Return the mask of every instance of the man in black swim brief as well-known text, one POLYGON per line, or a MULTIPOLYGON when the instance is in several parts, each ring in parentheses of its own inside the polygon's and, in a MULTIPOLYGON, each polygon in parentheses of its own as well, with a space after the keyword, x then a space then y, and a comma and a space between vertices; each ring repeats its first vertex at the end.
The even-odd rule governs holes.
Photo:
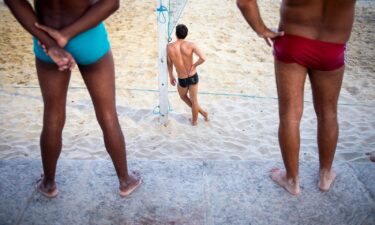
POLYGON ((181 86, 183 88, 187 88, 191 85, 193 85, 198 84, 199 80, 198 73, 195 73, 193 76, 185 78, 178 78, 178 82, 179 86, 181 86))
POLYGON ((192 108, 192 117, 191 122, 192 126, 197 125, 198 116, 198 112, 203 116, 205 121, 208 121, 208 114, 199 106, 197 97, 198 91, 198 84, 199 80, 196 68, 204 62, 205 62, 206 58, 196 44, 184 40, 188 34, 188 30, 186 26, 181 24, 176 27, 176 34, 177 40, 167 46, 167 54, 168 70, 171 84, 174 86, 176 85, 176 80, 173 74, 173 65, 175 68, 177 73, 178 79, 178 84, 177 88, 181 98, 188 106, 192 108), (193 64, 193 55, 195 54, 200 58, 193 64))

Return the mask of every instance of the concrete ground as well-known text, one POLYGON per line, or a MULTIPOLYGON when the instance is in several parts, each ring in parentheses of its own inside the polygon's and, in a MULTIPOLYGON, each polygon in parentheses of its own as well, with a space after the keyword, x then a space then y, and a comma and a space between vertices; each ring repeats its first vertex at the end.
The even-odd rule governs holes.
POLYGON ((40 160, 0 160, 0 224, 33 224, 42 225, 67 224, 71 225, 86 224, 189 224, 196 225, 205 224, 210 225, 265 224, 269 225, 278 224, 345 225, 350 224, 375 225, 375 163, 343 163, 334 165, 338 175, 331 191, 322 194, 317 187, 317 163, 301 162, 300 169, 302 193, 299 197, 293 197, 280 188, 269 179, 267 172, 274 166, 283 164, 270 161, 130 161, 130 168, 142 172, 144 184, 128 198, 121 198, 117 192, 118 185, 114 170, 110 161, 93 160, 60 160, 57 169, 57 183, 60 193, 56 199, 47 199, 34 190, 36 180, 40 177, 42 169, 40 160))

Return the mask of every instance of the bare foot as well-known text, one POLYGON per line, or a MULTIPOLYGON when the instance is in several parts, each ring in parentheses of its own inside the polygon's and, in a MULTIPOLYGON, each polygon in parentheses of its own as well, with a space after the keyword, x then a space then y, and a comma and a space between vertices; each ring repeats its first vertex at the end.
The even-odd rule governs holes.
POLYGON ((290 179, 288 180, 286 176, 286 172, 281 170, 277 168, 275 168, 270 171, 270 178, 275 182, 282 187, 291 194, 294 195, 298 195, 300 194, 300 190, 298 178, 297 179, 295 182, 290 179))
POLYGON ((142 181, 142 179, 139 173, 137 172, 131 172, 129 175, 127 180, 121 181, 120 182, 119 192, 120 196, 125 197, 129 196, 129 195, 141 185, 142 181))
POLYGON ((51 183, 46 183, 44 179, 44 178, 43 174, 40 179, 37 182, 36 186, 36 190, 39 192, 44 196, 48 198, 53 198, 57 196, 59 192, 56 186, 55 182, 51 183))
POLYGON ((198 124, 198 122, 196 121, 192 121, 192 120, 190 117, 189 120, 192 126, 197 126, 198 124))
POLYGON ((208 114, 207 112, 202 110, 201 116, 202 115, 204 117, 204 121, 208 122, 209 121, 208 114))
POLYGON ((336 177, 336 174, 331 170, 332 171, 324 170, 320 170, 319 175, 320 177, 318 185, 320 190, 324 192, 329 191, 330 188, 332 184, 336 177))

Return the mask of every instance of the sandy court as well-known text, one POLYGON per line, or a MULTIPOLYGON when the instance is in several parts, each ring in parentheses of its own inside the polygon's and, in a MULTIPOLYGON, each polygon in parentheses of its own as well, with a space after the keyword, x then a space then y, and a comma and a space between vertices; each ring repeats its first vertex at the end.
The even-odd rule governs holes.
MULTIPOLYGON (((116 66, 117 103, 120 121, 126 138, 128 157, 132 159, 170 160, 197 159, 215 159, 226 160, 259 159, 281 160, 277 138, 278 119, 276 90, 271 49, 248 27, 237 8, 234 0, 211 0, 207 1, 189 0, 180 22, 186 24, 190 30, 189 39, 197 42, 207 56, 207 62, 197 69, 200 75, 200 105, 210 113, 211 121, 207 123, 200 118, 198 127, 190 127, 188 120, 191 111, 182 102, 175 91, 175 87, 170 87, 170 101, 172 108, 167 128, 158 124, 158 117, 153 111, 158 104, 157 81, 157 63, 156 0, 141 1, 125 0, 121 3, 121 8, 105 22, 110 38, 116 66)), ((43 106, 35 70, 31 36, 20 26, 4 5, 0 3, 0 90, 0 159, 10 159, 23 157, 40 158, 39 137, 42 124, 43 106)), ((354 28, 348 47, 347 68, 341 93, 339 107, 340 135, 336 157, 336 162, 353 161, 367 161, 366 153, 375 151, 375 62, 375 3, 370 1, 358 1, 354 28)), ((72 75, 68 96, 67 117, 64 133, 63 158, 74 159, 96 159, 109 158, 105 150, 101 132, 96 120, 91 101, 76 67, 72 75)), ((318 160, 316 140, 316 121, 312 103, 310 85, 307 80, 305 91, 305 109, 301 127, 301 160, 314 161, 318 160)), ((259 2, 264 21, 271 27, 277 27, 279 1, 265 0, 259 2)))

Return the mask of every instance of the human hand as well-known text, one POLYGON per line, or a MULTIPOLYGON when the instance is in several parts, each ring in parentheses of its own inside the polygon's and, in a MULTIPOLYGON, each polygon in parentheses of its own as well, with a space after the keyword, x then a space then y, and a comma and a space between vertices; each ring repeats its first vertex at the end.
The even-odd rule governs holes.
POLYGON ((44 25, 38 24, 40 23, 35 23, 35 26, 39 29, 44 31, 56 41, 58 45, 62 48, 64 48, 67 43, 68 43, 69 39, 69 38, 64 35, 60 31, 50 27, 44 25))
POLYGON ((277 37, 282 36, 284 35, 284 31, 274 31, 270 29, 266 28, 265 31, 262 32, 258 34, 259 37, 264 38, 268 46, 272 47, 271 43, 273 39, 277 37))
POLYGON ((43 44, 38 40, 38 45, 41 46, 44 52, 44 53, 48 55, 48 52, 46 46, 43 44))
POLYGON ((177 82, 175 77, 170 77, 170 82, 172 86, 175 86, 177 82))
POLYGON ((47 53, 51 58, 57 65, 58 66, 60 71, 63 71, 68 69, 71 70, 73 69, 76 63, 74 59, 70 53, 61 48, 56 46, 53 46, 48 49, 47 53))

